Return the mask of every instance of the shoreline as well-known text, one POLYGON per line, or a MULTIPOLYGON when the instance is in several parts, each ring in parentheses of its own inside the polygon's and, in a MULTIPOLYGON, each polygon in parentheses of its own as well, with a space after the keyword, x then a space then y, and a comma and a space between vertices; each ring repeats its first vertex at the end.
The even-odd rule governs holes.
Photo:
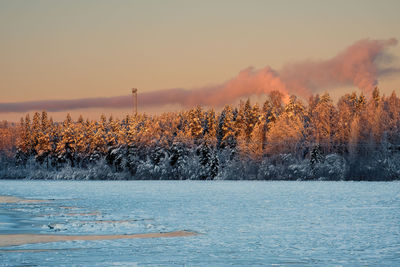
MULTIPOLYGON (((23 182, 28 181, 33 181, 62 182, 68 181, 75 182, 73 181, 85 182, 100 182, 98 181, 105 182, 111 181, 114 182, 119 181, 117 182, 146 181, 168 181, 175 182, 179 181, 186 182, 192 181, 197 182, 207 182, 240 181, 269 182, 332 182, 400 182, 400 179, 396 178, 384 180, 385 179, 325 179, 321 178, 315 179, 207 179, 203 180, 199 179, 182 179, 184 180, 176 179, 83 179, 43 179, 21 178, 8 178, 0 178, 0 181, 19 181, 23 182)), ((50 201, 48 200, 38 200, 41 201, 50 201)))
POLYGON ((0 247, 18 246, 20 245, 40 243, 60 242, 67 241, 89 241, 104 240, 127 239, 133 239, 156 238, 161 238, 184 237, 199 235, 197 233, 184 230, 181 231, 177 231, 161 233, 144 233, 140 234, 120 235, 122 234, 116 235, 57 235, 35 234, 10 234, 0 235, 0 247))
POLYGON ((18 203, 40 203, 50 201, 50 200, 31 199, 27 199, 13 196, 1 196, 0 194, 0 204, 18 203))

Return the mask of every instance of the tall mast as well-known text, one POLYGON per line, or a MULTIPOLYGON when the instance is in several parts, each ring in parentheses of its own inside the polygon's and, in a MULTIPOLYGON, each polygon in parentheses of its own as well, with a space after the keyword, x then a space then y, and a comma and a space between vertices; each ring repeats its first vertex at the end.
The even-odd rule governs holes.
POLYGON ((133 112, 136 117, 137 113, 137 107, 138 103, 137 98, 137 93, 138 89, 136 88, 132 88, 133 105, 133 112))

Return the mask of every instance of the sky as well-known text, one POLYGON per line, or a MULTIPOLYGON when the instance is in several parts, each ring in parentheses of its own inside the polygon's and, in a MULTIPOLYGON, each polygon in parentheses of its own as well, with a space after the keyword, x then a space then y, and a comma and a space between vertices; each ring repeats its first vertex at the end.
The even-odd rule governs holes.
MULTIPOLYGON (((400 1, 337 0, 267 1, 222 1, 124 1, 120 0, 108 1, 40 1, 0 0, 0 120, 18 121, 20 117, 32 111, 9 109, 10 103, 36 102, 38 111, 48 106, 46 100, 59 101, 52 104, 66 107, 62 110, 55 109, 49 113, 56 120, 62 120, 69 111, 76 120, 78 114, 95 119, 103 113, 120 117, 132 110, 125 102, 133 87, 138 88, 141 103, 151 103, 150 99, 158 99, 155 103, 139 106, 139 111, 150 113, 177 110, 198 104, 217 107, 223 104, 247 97, 243 92, 245 85, 262 90, 255 92, 260 100, 270 87, 282 87, 288 94, 302 92, 310 87, 310 83, 304 86, 304 80, 321 76, 320 67, 330 73, 337 73, 337 69, 350 60, 340 58, 343 53, 353 54, 351 48, 362 44, 365 49, 370 49, 366 58, 392 67, 378 67, 374 73, 377 84, 383 93, 389 94, 394 90, 400 95, 400 76, 398 72, 400 47, 395 41, 400 39, 400 1), (69 108, 64 100, 78 100, 87 98, 104 99, 91 108, 69 108), (115 97, 125 97, 123 101, 107 108, 107 100, 115 101, 115 97), (299 81, 303 82, 304 88, 298 91, 293 91, 299 81), (173 101, 176 97, 183 101, 173 101), (267 81, 269 87, 263 87, 267 81)), ((346 92, 359 90, 351 77, 346 81, 335 76, 335 81, 314 83, 310 93, 328 92, 334 97, 346 92)), ((360 68, 366 62, 364 58, 356 62, 360 68)))

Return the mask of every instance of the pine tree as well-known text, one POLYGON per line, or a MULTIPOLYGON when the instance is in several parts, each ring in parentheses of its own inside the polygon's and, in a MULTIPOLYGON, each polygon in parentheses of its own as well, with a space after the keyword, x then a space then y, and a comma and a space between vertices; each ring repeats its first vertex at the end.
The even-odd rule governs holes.
POLYGON ((283 94, 279 91, 272 91, 269 95, 269 100, 271 107, 271 114, 269 120, 273 122, 278 118, 283 111, 283 94))
POLYGON ((388 115, 388 124, 387 126, 388 142, 395 145, 400 146, 400 102, 399 97, 398 99, 394 90, 391 95, 387 100, 386 107, 388 115))
POLYGON ((258 119, 251 134, 249 143, 247 147, 248 147, 248 152, 251 157, 255 160, 257 161, 261 161, 264 154, 264 151, 266 143, 266 135, 268 126, 267 121, 267 120, 264 113, 258 119))
POLYGON ((361 117, 365 123, 362 129, 362 133, 363 137, 370 139, 373 143, 372 151, 382 140, 385 131, 386 131, 389 124, 389 115, 384 107, 385 101, 384 97, 380 97, 379 90, 377 87, 373 91, 371 100, 367 104, 367 106, 363 113, 361 117))
POLYGON ((204 137, 208 143, 213 143, 213 142, 216 138, 216 133, 217 127, 215 113, 213 109, 211 109, 206 112, 205 117, 203 129, 204 129, 203 133, 204 137))
POLYGON ((196 143, 199 143, 199 141, 203 136, 203 126, 202 128, 203 122, 203 112, 200 106, 197 106, 199 107, 190 110, 189 113, 189 125, 191 138, 193 138, 196 143))
POLYGON ((267 148, 268 152, 273 154, 286 153, 290 153, 293 155, 298 155, 301 150, 305 137, 304 119, 304 115, 305 109, 301 102, 298 101, 295 97, 291 97, 288 103, 285 107, 285 111, 279 116, 277 121, 272 125, 267 135, 267 148))
POLYGON ((256 104, 252 107, 249 100, 246 101, 244 112, 244 127, 243 127, 246 143, 249 143, 251 136, 251 134, 257 122, 260 115, 260 110, 258 106, 258 104, 256 104))
POLYGON ((75 166, 76 139, 73 122, 71 117, 68 113, 67 116, 63 124, 62 131, 61 129, 60 135, 60 139, 58 143, 57 144, 56 153, 57 151, 58 158, 61 163, 67 163, 73 167, 75 166))
POLYGON ((37 141, 36 145, 35 150, 37 154, 36 157, 38 161, 42 163, 46 162, 47 167, 49 164, 48 158, 51 151, 50 142, 50 127, 51 127, 49 122, 47 113, 46 111, 42 111, 40 124, 40 128, 36 134, 37 141))
POLYGON ((5 121, 0 122, 0 163, 3 162, 7 162, 8 164, 9 159, 13 157, 16 151, 16 138, 20 134, 16 132, 19 131, 19 126, 17 130, 14 126, 13 123, 9 123, 7 120, 3 120, 5 121))
POLYGON ((25 120, 21 117, 20 124, 19 133, 19 137, 17 142, 18 146, 20 152, 26 156, 30 156, 29 155, 31 151, 30 128, 30 118, 28 113, 25 118, 25 120))
POLYGON ((38 155, 38 151, 37 151, 39 143, 39 137, 41 132, 40 113, 36 112, 35 112, 33 117, 31 131, 31 135, 30 133, 31 138, 31 142, 32 152, 35 157, 38 155))
POLYGON ((58 142, 60 141, 61 137, 61 127, 59 124, 55 123, 54 122, 52 118, 50 118, 49 123, 50 128, 49 129, 49 141, 50 149, 49 158, 51 166, 55 166, 58 167, 57 163, 58 161, 58 157, 57 152, 58 142))
POLYGON ((106 152, 106 136, 107 132, 106 125, 106 117, 102 114, 99 122, 95 124, 95 131, 93 135, 92 146, 93 144, 93 151, 90 156, 90 161, 94 162, 99 160, 106 152))
POLYGON ((221 114, 219 126, 219 132, 220 136, 219 147, 222 148, 228 147, 232 149, 236 147, 235 127, 234 114, 232 108, 230 105, 226 105, 223 110, 221 114))
POLYGON ((322 163, 324 162, 324 158, 322 150, 320 145, 319 144, 315 146, 314 147, 311 152, 310 159, 310 164, 313 176, 314 176, 315 179, 316 173, 316 169, 315 169, 317 164, 322 163))
POLYGON ((88 136, 86 132, 86 127, 84 119, 81 114, 74 126, 74 130, 76 139, 76 159, 78 164, 82 164, 84 161, 87 154, 88 144, 88 136))
POLYGON ((114 120, 112 116, 109 119, 108 126, 109 130, 106 138, 106 142, 109 147, 113 147, 118 145, 120 143, 121 129, 121 124, 119 120, 117 119, 114 120))
POLYGON ((312 149, 310 157, 310 163, 312 167, 313 168, 314 168, 316 164, 321 163, 324 161, 323 153, 320 145, 318 144, 312 149))
POLYGON ((334 143, 336 132, 337 118, 338 120, 337 112, 328 93, 321 96, 318 102, 315 106, 313 110, 311 110, 312 114, 310 115, 311 139, 321 146, 320 148, 324 153, 328 153, 332 151, 334 143))

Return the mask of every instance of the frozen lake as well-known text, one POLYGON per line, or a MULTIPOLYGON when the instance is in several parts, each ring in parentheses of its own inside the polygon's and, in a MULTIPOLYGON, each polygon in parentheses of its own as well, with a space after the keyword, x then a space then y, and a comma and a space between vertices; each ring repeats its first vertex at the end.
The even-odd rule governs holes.
POLYGON ((44 202, 27 202, 0 204, 0 234, 31 233, 70 235, 91 235, 126 234, 166 232, 185 230, 200 233, 195 236, 164 238, 85 241, 72 241, 0 247, 0 261, 2 266, 55 266, 75 264, 85 266, 170 266, 218 266, 233 265, 241 266, 264 265, 377 265, 400 266, 400 182, 284 182, 214 181, 209 182, 189 181, 5 181, 0 183, 0 194, 24 198, 49 200, 44 202))

